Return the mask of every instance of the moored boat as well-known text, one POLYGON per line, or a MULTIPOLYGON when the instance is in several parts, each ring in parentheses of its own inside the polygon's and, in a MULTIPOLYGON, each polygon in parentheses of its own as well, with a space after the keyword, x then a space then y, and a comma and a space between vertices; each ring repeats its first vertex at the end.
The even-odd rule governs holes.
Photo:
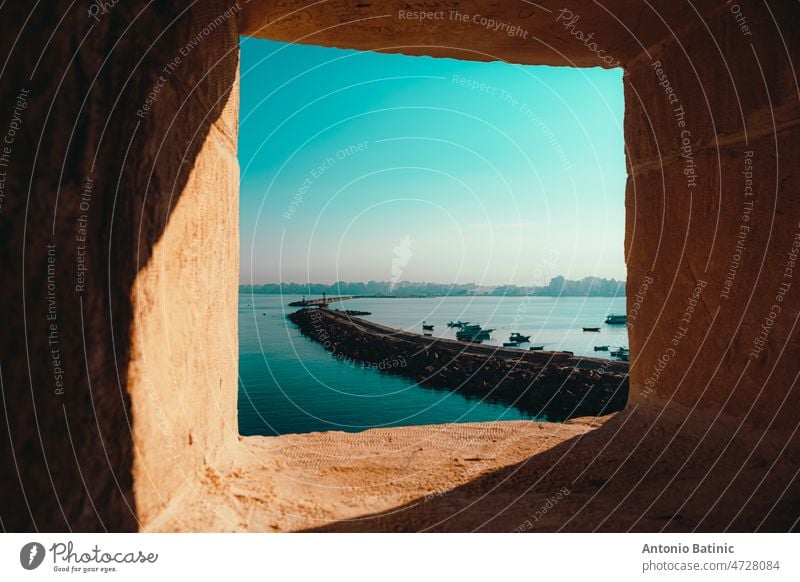
POLYGON ((544 345, 539 345, 533 346, 533 345, 529 347, 529 350, 533 351, 542 350, 544 349, 544 345))
POLYGON ((629 349, 624 347, 618 347, 620 348, 610 350, 610 355, 613 357, 618 359, 622 361, 629 361, 630 353, 629 349))
POLYGON ((509 342, 520 343, 525 343, 530 340, 530 336, 525 336, 517 332, 512 332, 509 338, 509 342))
POLYGON ((464 340, 468 341, 490 339, 490 334, 495 329, 484 329, 479 325, 467 325, 457 332, 455 333, 458 340, 464 340))
POLYGON ((597 327, 584 327, 582 328, 584 332, 599 332, 601 328, 597 327))
POLYGON ((615 325, 627 324, 627 316, 623 314, 624 315, 613 314, 609 314, 605 321, 606 324, 615 325))

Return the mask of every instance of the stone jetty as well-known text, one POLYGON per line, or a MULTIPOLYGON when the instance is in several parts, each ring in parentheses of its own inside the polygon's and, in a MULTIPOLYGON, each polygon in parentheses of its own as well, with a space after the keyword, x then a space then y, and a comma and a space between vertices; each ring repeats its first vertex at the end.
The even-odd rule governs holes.
POLYGON ((421 385, 452 390, 467 396, 514 406, 528 413, 553 421, 563 421, 574 417, 604 415, 625 408, 628 392, 628 363, 602 359, 577 357, 568 352, 532 351, 475 344, 421 335, 391 328, 324 308, 303 308, 287 316, 308 337, 321 343, 334 357, 362 362, 382 371, 412 378, 421 385))

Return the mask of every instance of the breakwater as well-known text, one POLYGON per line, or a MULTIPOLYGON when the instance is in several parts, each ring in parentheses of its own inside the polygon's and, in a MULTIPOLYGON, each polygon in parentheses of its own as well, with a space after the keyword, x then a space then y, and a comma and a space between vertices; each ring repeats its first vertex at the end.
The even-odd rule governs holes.
POLYGON ((477 397, 514 406, 528 413, 554 421, 562 421, 573 417, 601 415, 623 409, 627 400, 628 388, 627 363, 601 359, 576 357, 567 352, 548 352, 493 347, 421 335, 391 328, 324 308, 303 308, 287 316, 308 337, 318 342, 335 357, 346 358, 367 363, 384 372, 412 378, 421 385, 452 390, 469 397, 477 397), (401 361, 403 365, 379 366, 383 362, 401 361))
POLYGON ((336 303, 354 298, 351 296, 333 296, 331 297, 326 297, 314 299, 306 299, 304 298, 300 301, 296 301, 289 303, 289 306, 296 307, 327 306, 332 303, 336 303))

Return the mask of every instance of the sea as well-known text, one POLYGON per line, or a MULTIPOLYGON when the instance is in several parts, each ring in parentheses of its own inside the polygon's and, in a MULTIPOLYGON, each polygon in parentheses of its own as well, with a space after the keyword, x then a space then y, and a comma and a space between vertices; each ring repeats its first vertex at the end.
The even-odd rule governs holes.
MULTIPOLYGON (((239 295, 239 428, 242 435, 273 435, 327 431, 357 432, 373 428, 413 425, 505 420, 538 420, 519 409, 483 398, 468 397, 445 389, 420 386, 414 380, 368 368, 356 362, 337 360, 319 344, 302 335, 286 316, 294 310, 288 303, 302 299, 298 296, 248 294, 239 295)), ((603 323, 608 313, 625 313, 625 297, 460 297, 425 298, 359 298, 331 305, 331 309, 345 309, 371 312, 365 319, 403 330, 422 333, 422 322, 434 325, 433 336, 455 338, 454 329, 447 327, 447 321, 469 321, 495 330, 487 345, 501 345, 513 331, 530 336, 531 344, 544 346, 545 350, 572 351, 576 356, 609 357, 608 352, 595 351, 594 346, 628 347, 626 326, 610 326, 603 323), (583 326, 602 328, 599 333, 583 332, 583 326)))

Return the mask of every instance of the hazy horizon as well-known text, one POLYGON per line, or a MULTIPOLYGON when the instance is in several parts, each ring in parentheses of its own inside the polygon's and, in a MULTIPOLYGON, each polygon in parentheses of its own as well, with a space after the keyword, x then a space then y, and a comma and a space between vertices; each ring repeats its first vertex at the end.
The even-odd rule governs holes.
MULTIPOLYGON (((284 280, 285 281, 240 281, 240 286, 277 285, 333 285, 337 283, 365 283, 374 282, 383 283, 390 282, 392 279, 385 279, 349 280, 339 279, 341 280, 327 281, 316 280, 310 281, 284 280)), ((441 281, 417 280, 409 280, 401 279, 396 284, 421 284, 462 286, 467 285, 475 285, 481 287, 497 287, 509 285, 510 286, 515 285, 519 287, 525 287, 531 285, 520 285, 505 282, 499 283, 478 283, 474 281, 455 282, 441 281)), ((619 282, 626 281, 625 277, 621 278, 609 277, 598 277, 610 280, 612 279, 619 282)), ((569 280, 583 280, 585 277, 576 277, 569 280)), ((587 277, 597 277, 596 275, 588 275, 587 277)), ((541 284, 546 285, 547 281, 541 284)))
POLYGON ((622 129, 623 109, 622 70, 580 69, 486 63, 371 53, 243 39, 241 63, 241 110, 239 152, 241 171, 241 285, 305 281, 417 281, 485 285, 545 285, 554 274, 577 280, 587 276, 624 279, 626 272, 623 257, 625 168, 622 129))

